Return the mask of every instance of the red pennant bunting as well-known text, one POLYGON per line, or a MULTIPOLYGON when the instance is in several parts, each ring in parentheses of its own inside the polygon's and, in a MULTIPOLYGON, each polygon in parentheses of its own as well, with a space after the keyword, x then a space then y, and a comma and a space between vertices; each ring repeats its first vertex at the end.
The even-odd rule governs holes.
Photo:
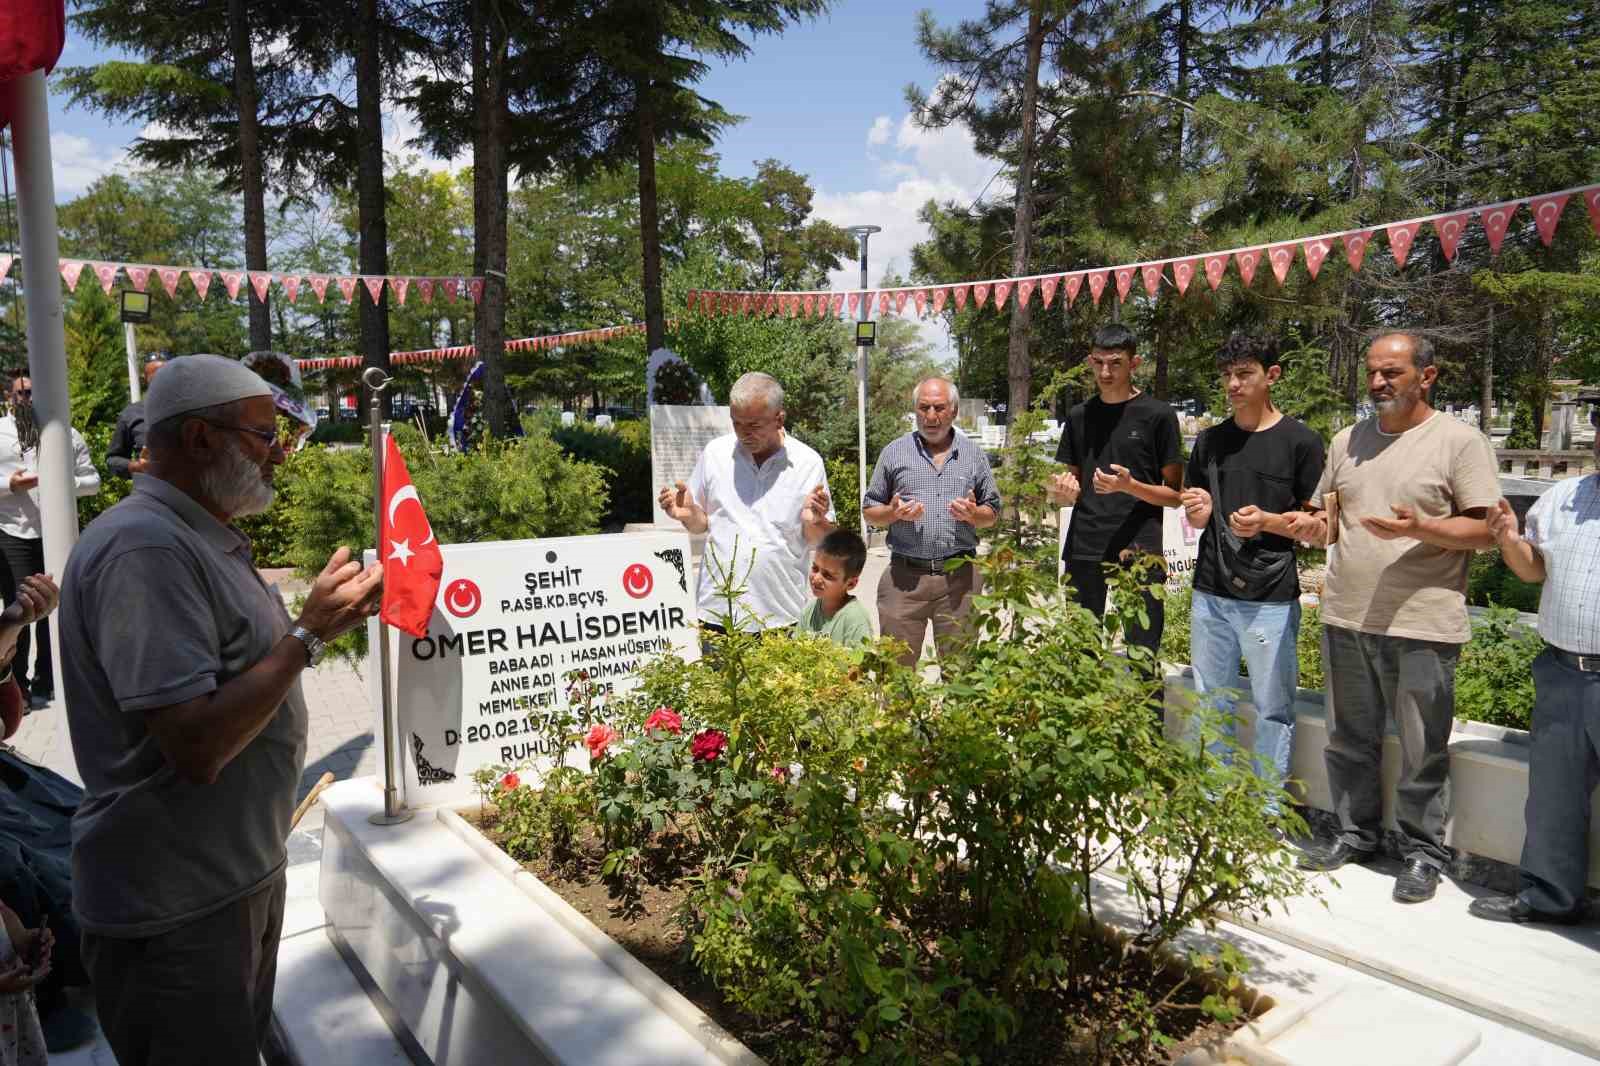
POLYGON ((1091 272, 1088 276, 1088 282, 1096 308, 1107 283, 1109 271, 1103 271, 1091 272))
POLYGON ((308 282, 317 298, 319 303, 324 303, 326 291, 330 278, 324 275, 312 275, 308 278, 308 282))
POLYGON ((692 312, 697 309, 699 294, 698 290, 691 289, 687 291, 686 300, 687 309, 692 312))
POLYGON ((187 272, 200 300, 206 299, 212 278, 211 272, 202 270, 198 271, 191 269, 187 272))
POLYGON ((362 276, 362 281, 368 293, 373 304, 377 305, 381 302, 385 281, 384 276, 362 276))
POLYGON ((1042 304, 1047 309, 1053 300, 1061 276, 1052 275, 1044 278, 1040 284, 1042 304))
POLYGON ((1213 290, 1217 289, 1225 273, 1227 265, 1227 257, 1223 254, 1204 257, 1204 269, 1209 285, 1213 290))
MULTIPOLYGON (((438 288, 447 303, 455 303, 459 294, 460 278, 438 278, 437 282, 438 288)), ((705 307, 705 294, 702 294, 702 307, 705 307)))
POLYGON ((1119 299, 1126 299, 1130 290, 1133 276, 1133 267, 1123 267, 1115 269, 1116 289, 1119 299))
POLYGON ((10 254, 4 254, 0 256, 0 281, 3 281, 9 272, 10 266, 14 256, 10 254))
POLYGON ((849 312, 852 318, 858 314, 862 294, 858 291, 854 291, 848 294, 848 304, 849 312))
POLYGON ((264 273, 250 273, 249 280, 259 302, 266 303, 268 290, 273 275, 264 273))
MULTIPOLYGON (((844 294, 840 293, 835 293, 830 298, 831 312, 834 317, 838 317, 842 310, 844 302, 844 294)), ((638 332, 636 327, 633 332, 638 332)))
POLYGON ((746 293, 741 296, 739 301, 741 313, 749 315, 754 308, 757 298, 754 294, 746 293))
POLYGON ((975 307, 981 309, 986 301, 990 291, 991 286, 987 283, 981 283, 973 285, 973 292, 975 307))
MULTIPOLYGON (((1065 275, 1065 286, 1068 308, 1074 302, 1083 284, 1085 276, 1082 272, 1065 275)), ((1102 276, 1101 285, 1103 289, 1104 277, 1102 276)), ((1098 292, 1095 296, 1096 304, 1098 301, 1098 292)))
POLYGON ((968 290, 966 285, 958 286, 953 289, 953 294, 957 310, 959 311, 964 310, 968 295, 968 290))
POLYGON ((358 279, 352 276, 342 276, 337 278, 337 284, 340 291, 347 303, 353 302, 358 279))
POLYGON ((994 300, 994 307, 997 311, 1004 307, 1013 286, 1012 282, 1008 280, 998 282, 993 286, 994 300))
POLYGON ((902 314, 911 295, 909 290, 897 290, 894 294, 894 309, 896 314, 902 314))
POLYGON ((468 280, 468 292, 474 304, 478 304, 481 300, 484 292, 485 280, 481 277, 476 277, 468 280))
POLYGON ((290 304, 296 303, 302 278, 298 275, 283 275, 280 279, 287 299, 290 304))
POLYGON ((1375 229, 1359 230, 1343 233, 1341 238, 1345 247, 1347 262, 1353 271, 1359 271, 1362 266, 1365 254, 1375 229))
POLYGON ((1253 283, 1253 278, 1263 250, 1259 249, 1249 249, 1235 253, 1235 257, 1243 284, 1247 287, 1253 283))
POLYGON ((1175 284, 1181 296, 1185 295, 1188 287, 1201 262, 1199 259, 1177 260, 1173 265, 1173 275, 1175 284))
POLYGON ((947 299, 950 292, 949 288, 940 288, 933 290, 932 295, 934 314, 942 313, 947 299))
POLYGON ((807 293, 802 299, 803 310, 806 317, 811 317, 814 311, 815 301, 815 295, 807 293))
POLYGON ((431 304, 434 288, 434 281, 432 278, 424 277, 416 279, 419 291, 419 295, 422 303, 426 305, 431 304))
POLYGON ((917 314, 920 317, 926 314, 928 295, 928 291, 923 289, 917 289, 913 295, 915 305, 917 314))
POLYGON ((69 289, 69 292, 74 292, 85 263, 78 261, 62 260, 59 267, 60 272, 69 289))
POLYGON ((157 273, 169 298, 175 298, 177 286, 181 276, 181 271, 174 267, 158 267, 157 273))
POLYGON ((880 315, 889 314, 893 297, 892 293, 888 291, 880 291, 877 296, 878 312, 880 315))
POLYGON ((125 268, 130 281, 137 292, 145 292, 151 268, 147 266, 129 266, 125 268))
POLYGON ((1294 256, 1295 245, 1291 243, 1285 243, 1272 246, 1268 248, 1267 253, 1274 275, 1280 286, 1284 284, 1290 266, 1294 256))
POLYGON ((405 305, 407 293, 411 279, 408 277, 402 276, 388 278, 389 285, 395 294, 397 303, 401 306, 405 305))
POLYGON ((1303 250, 1308 272, 1312 279, 1316 278, 1321 266, 1331 250, 1331 245, 1324 239, 1319 238, 1303 242, 1303 250))
POLYGON ((113 287, 118 269, 118 265, 113 263, 94 262, 91 267, 98 278, 106 295, 110 295, 113 287))
POLYGON ((219 271, 230 300, 236 299, 241 286, 245 279, 244 272, 219 271))
POLYGON ((1600 236, 1600 186, 1596 186, 1582 192, 1582 196, 1586 205, 1591 222, 1597 236, 1600 236))
POLYGON ((1403 269, 1420 223, 1412 221, 1388 225, 1385 229, 1392 254, 1398 267, 1403 269))
POLYGON ((1142 278, 1147 294, 1153 298, 1158 293, 1163 274, 1163 264, 1143 264, 1140 268, 1142 278))
POLYGON ((1436 219, 1433 224, 1441 245, 1441 249, 1447 261, 1453 261, 1460 240, 1471 217, 1471 212, 1464 212, 1436 219))
POLYGON ((1569 198, 1569 193, 1532 199, 1528 201, 1528 208, 1533 215, 1538 233, 1544 245, 1550 246, 1566 202, 1569 198))
POLYGON ((775 315, 783 308, 783 301, 775 294, 767 294, 761 302, 763 312, 769 315, 775 315))

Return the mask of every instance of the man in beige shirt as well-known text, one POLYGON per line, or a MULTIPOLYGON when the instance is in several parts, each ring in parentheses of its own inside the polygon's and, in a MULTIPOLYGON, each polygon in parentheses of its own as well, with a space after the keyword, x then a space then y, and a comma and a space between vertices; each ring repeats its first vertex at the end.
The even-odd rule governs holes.
POLYGON ((1472 552, 1494 543, 1485 519, 1500 497, 1497 468, 1491 445, 1479 431, 1431 408, 1428 394, 1438 375, 1432 344, 1416 334, 1390 333, 1375 339, 1367 354, 1368 388, 1379 413, 1335 436, 1313 506, 1319 513, 1293 516, 1296 538, 1331 544, 1321 611, 1329 699, 1326 765, 1341 834, 1329 845, 1307 851, 1301 866, 1325 871, 1373 858, 1380 851, 1382 808, 1381 755, 1387 717, 1394 714, 1404 756, 1395 807, 1407 864, 1392 893, 1397 902, 1420 902, 1432 897, 1451 853, 1443 841, 1448 807, 1448 743, 1453 721, 1453 682, 1461 646, 1471 637, 1464 597, 1472 552))

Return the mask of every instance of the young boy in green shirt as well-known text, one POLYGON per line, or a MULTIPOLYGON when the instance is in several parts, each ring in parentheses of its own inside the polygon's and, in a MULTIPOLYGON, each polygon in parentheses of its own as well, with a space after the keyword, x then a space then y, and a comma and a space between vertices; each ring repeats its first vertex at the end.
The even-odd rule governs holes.
POLYGON ((869 616, 864 606, 851 595, 865 564, 867 549, 861 537, 853 531, 837 529, 825 536, 814 552, 810 575, 810 586, 815 598, 802 612, 796 624, 796 633, 823 636, 844 647, 858 647, 874 637, 869 616))

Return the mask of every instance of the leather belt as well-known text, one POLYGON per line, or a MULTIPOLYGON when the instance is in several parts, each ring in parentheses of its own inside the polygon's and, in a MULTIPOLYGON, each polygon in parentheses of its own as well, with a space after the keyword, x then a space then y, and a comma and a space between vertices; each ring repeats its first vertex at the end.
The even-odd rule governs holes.
POLYGON ((1570 652, 1552 645, 1546 645, 1557 660, 1570 667, 1583 672, 1600 673, 1600 655, 1584 655, 1570 652))
POLYGON ((969 561, 974 558, 975 553, 969 552, 960 552, 938 559, 925 559, 896 554, 891 554, 891 563, 911 569, 918 572, 933 574, 944 574, 946 570, 946 563, 951 560, 960 559, 969 561))

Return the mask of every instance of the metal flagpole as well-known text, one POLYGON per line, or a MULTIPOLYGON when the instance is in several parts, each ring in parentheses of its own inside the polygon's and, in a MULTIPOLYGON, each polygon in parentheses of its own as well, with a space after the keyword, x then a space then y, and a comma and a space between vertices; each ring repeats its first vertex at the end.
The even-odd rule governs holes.
MULTIPOLYGON (((37 467, 45 570, 60 579, 78 532, 62 303, 60 293, 59 252, 45 73, 35 70, 0 86, 0 93, 10 93, 23 289, 27 302, 26 338, 34 407, 40 430, 37 467)), ((63 656, 55 656, 56 692, 62 692, 58 679, 63 656)), ((53 632, 58 625, 54 613, 49 621, 53 632)))
MULTIPOLYGON (((868 377, 868 362, 867 347, 862 341, 858 330, 857 349, 858 468, 858 505, 862 505, 865 499, 867 458, 866 425, 866 397, 868 377)), ((860 276, 862 293, 858 321, 866 321, 870 315, 866 290, 868 285, 868 242, 871 234, 881 231, 881 227, 873 225, 857 225, 848 230, 859 238, 860 254, 860 276)), ((870 541, 869 527, 862 506, 861 527, 860 532, 864 540, 870 541)))
POLYGON ((127 357, 131 402, 138 402, 141 397, 140 377, 138 363, 138 350, 134 322, 124 322, 125 336, 125 345, 127 357))
MULTIPOLYGON (((413 813, 402 806, 399 798, 397 756, 395 737, 396 730, 390 690, 390 665, 389 628, 379 616, 377 627, 384 777, 384 809, 369 816, 369 822, 376 825, 390 825, 406 822, 413 813)), ((373 500, 374 540, 379 566, 383 565, 382 552, 382 532, 384 516, 383 475, 385 453, 382 422, 382 393, 392 380, 380 367, 369 367, 362 376, 371 396, 370 438, 373 472, 373 500)))

